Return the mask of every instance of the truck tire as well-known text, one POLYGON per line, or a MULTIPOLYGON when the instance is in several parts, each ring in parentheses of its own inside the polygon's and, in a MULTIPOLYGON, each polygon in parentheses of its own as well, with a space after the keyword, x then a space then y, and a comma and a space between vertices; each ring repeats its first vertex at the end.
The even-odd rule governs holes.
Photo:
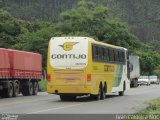
POLYGON ((29 82, 29 85, 27 91, 29 96, 33 95, 33 83, 31 82, 29 82))
POLYGON ((37 95, 39 89, 38 84, 38 82, 36 80, 33 84, 33 95, 37 95))
POLYGON ((29 96, 33 95, 33 85, 31 81, 27 81, 22 87, 22 92, 23 96, 29 96))
POLYGON ((8 88, 5 88, 2 93, 2 97, 6 98, 10 98, 13 97, 14 89, 12 82, 9 82, 8 84, 8 88))
POLYGON ((138 87, 138 80, 136 80, 135 83, 135 87, 138 87))
POLYGON ((20 87, 19 88, 19 84, 20 83, 16 82, 14 84, 14 91, 13 96, 16 97, 18 96, 20 87))

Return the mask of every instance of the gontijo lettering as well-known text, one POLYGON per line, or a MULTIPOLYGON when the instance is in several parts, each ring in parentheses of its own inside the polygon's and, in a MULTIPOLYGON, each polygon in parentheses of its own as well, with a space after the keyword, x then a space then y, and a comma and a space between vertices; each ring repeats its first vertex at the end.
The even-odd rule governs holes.
POLYGON ((85 54, 76 54, 78 55, 74 54, 52 54, 51 57, 53 59, 86 59, 87 55, 85 54))

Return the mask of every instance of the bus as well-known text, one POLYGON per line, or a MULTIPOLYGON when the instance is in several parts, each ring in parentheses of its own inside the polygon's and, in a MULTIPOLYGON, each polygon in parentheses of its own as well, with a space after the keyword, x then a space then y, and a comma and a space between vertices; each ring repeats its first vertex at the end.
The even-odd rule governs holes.
POLYGON ((128 50, 125 48, 112 45, 101 42, 95 41, 94 39, 87 37, 53 37, 50 41, 48 46, 47 69, 47 90, 49 94, 55 94, 59 95, 61 100, 74 99, 78 96, 89 95, 96 100, 105 99, 107 93, 117 92, 120 96, 124 96, 124 92, 130 88, 129 71, 129 61, 128 50))

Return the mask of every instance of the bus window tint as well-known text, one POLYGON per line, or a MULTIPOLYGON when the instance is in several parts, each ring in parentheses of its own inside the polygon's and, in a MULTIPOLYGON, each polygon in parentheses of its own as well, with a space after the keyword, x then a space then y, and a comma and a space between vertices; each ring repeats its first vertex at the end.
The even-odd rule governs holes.
POLYGON ((122 51, 122 61, 124 64, 125 60, 125 53, 126 52, 122 51))
POLYGON ((109 50, 110 49, 106 48, 104 50, 104 61, 109 61, 109 50))
POLYGON ((112 49, 109 49, 109 60, 110 62, 114 60, 113 59, 112 49))
POLYGON ((95 52, 95 47, 96 46, 92 45, 92 58, 94 61, 96 57, 95 52))
POLYGON ((92 45, 92 58, 95 62, 96 61, 99 59, 99 53, 98 46, 92 45))
POLYGON ((116 64, 120 63, 124 63, 125 61, 125 51, 123 50, 118 49, 110 48, 104 46, 96 45, 93 44, 92 47, 92 57, 93 61, 101 62, 105 62, 118 63, 116 64))
POLYGON ((118 62, 121 62, 120 53, 120 51, 117 51, 117 56, 118 62))
POLYGON ((98 61, 103 61, 103 48, 102 47, 98 47, 98 61))

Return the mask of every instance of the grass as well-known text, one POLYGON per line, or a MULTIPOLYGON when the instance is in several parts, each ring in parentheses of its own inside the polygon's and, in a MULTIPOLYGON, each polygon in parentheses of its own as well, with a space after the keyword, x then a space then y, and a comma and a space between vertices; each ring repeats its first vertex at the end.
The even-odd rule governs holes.
POLYGON ((159 98, 146 102, 148 105, 149 106, 145 109, 140 111, 138 114, 160 114, 160 98, 159 98))
POLYGON ((47 80, 41 80, 40 82, 39 80, 39 85, 40 91, 44 91, 43 92, 47 91, 47 80))
POLYGON ((141 110, 135 114, 129 114, 125 116, 124 116, 123 120, 160 120, 160 98, 155 99, 150 101, 145 102, 148 104, 148 107, 142 110, 141 110))

